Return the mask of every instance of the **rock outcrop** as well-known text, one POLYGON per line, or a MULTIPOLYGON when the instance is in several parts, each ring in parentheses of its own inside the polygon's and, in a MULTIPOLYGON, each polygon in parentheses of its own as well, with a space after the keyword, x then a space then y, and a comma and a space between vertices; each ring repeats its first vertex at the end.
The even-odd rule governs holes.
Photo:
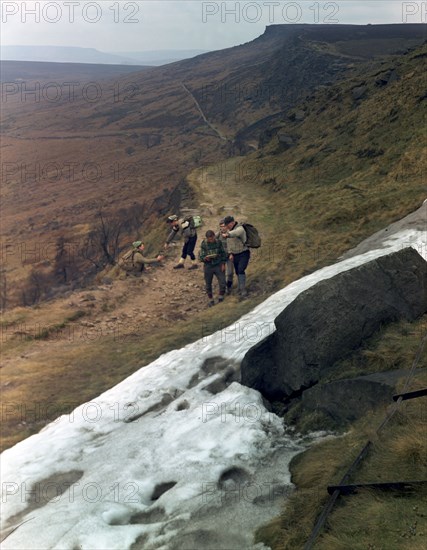
POLYGON ((303 392, 301 401, 303 409, 308 412, 322 413, 328 420, 328 427, 340 427, 352 422, 361 417, 369 411, 381 406, 386 406, 392 404, 392 397, 396 392, 396 385, 399 379, 406 378, 411 374, 409 370, 401 369, 372 374, 349 379, 335 380, 324 384, 319 383, 303 392))
POLYGON ((302 391, 318 383, 335 363, 360 347, 362 343, 383 325, 401 319, 414 320, 427 311, 427 262, 412 248, 406 248, 397 252, 384 256, 320 282, 299 295, 275 320, 276 332, 249 350, 241 365, 242 383, 258 390, 270 400, 281 400, 300 395, 302 391))

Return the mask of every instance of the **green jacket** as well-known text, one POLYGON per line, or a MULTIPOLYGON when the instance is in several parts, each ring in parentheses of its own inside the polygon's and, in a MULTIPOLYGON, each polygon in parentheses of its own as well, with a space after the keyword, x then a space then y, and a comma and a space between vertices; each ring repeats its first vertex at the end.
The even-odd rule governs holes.
POLYGON ((199 254, 199 259, 207 265, 215 266, 227 261, 227 255, 221 242, 218 239, 211 243, 204 239, 202 242, 199 254), (211 261, 206 261, 206 256, 212 256, 211 261))

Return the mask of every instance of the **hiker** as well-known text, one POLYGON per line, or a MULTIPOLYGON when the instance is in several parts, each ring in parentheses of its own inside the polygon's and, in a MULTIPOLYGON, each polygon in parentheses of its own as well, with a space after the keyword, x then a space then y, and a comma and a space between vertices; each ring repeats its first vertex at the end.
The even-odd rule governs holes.
POLYGON ((126 271, 132 273, 136 276, 140 275, 145 269, 150 269, 148 266, 152 264, 159 264, 164 259, 163 255, 159 253, 156 258, 151 259, 144 256, 145 244, 141 241, 136 241, 132 243, 132 250, 126 253, 119 261, 119 266, 126 271))
POLYGON ((226 231, 226 227, 224 221, 224 217, 219 223, 220 231, 216 234, 216 238, 220 241, 224 249, 227 254, 226 269, 225 273, 226 279, 226 291, 228 295, 232 292, 233 281, 234 267, 233 262, 229 259, 228 254, 227 243, 227 239, 222 233, 226 231))
POLYGON ((206 238, 202 242, 199 255, 199 259, 204 263, 204 275, 206 286, 206 290, 209 300, 208 307, 214 306, 215 302, 213 296, 212 286, 213 276, 217 278, 219 286, 219 296, 218 301, 219 303, 223 302, 226 288, 225 271, 225 263, 227 259, 227 255, 220 240, 216 238, 214 231, 208 230, 206 233, 206 238))
POLYGON ((243 225, 235 221, 233 216, 226 216, 224 219, 225 231, 222 232, 223 237, 227 240, 227 251, 229 260, 233 262, 234 267, 238 280, 238 292, 242 298, 247 296, 246 283, 246 276, 245 272, 250 259, 250 250, 246 244, 247 236, 243 225))
POLYGON ((181 257, 177 265, 174 266, 174 269, 184 268, 184 264, 188 254, 192 262, 192 263, 188 269, 192 270, 198 268, 194 252, 197 239, 197 232, 195 227, 191 224, 190 220, 178 220, 178 216, 172 215, 167 218, 167 222, 171 225, 171 231, 164 246, 165 249, 169 247, 170 243, 175 239, 180 231, 184 239, 184 245, 182 250, 181 257))

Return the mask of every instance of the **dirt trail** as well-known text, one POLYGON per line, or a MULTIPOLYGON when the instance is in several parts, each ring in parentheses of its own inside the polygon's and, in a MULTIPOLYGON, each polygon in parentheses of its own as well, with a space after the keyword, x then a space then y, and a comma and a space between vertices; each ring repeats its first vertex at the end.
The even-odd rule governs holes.
POLYGON ((221 140, 226 141, 229 139, 225 136, 211 123, 209 121, 205 115, 199 103, 192 93, 183 82, 181 85, 186 92, 194 102, 204 121, 218 136, 221 140))
MULTIPOLYGON (((172 268, 178 261, 182 247, 182 241, 177 241, 168 251, 162 268, 153 268, 142 275, 140 279, 129 277, 121 281, 115 281, 110 290, 96 292, 107 294, 111 302, 121 302, 110 315, 99 317, 99 321, 93 322, 106 331, 111 323, 119 323, 120 330, 124 333, 137 333, 142 335, 157 328, 167 327, 198 312, 206 310, 207 304, 203 276, 203 267, 200 263, 198 270, 187 270, 191 263, 188 257, 185 269, 176 270, 172 268)), ((183 216, 198 214, 202 216, 204 223, 198 230, 198 239, 195 252, 197 257, 205 233, 208 229, 219 230, 219 220, 230 213, 240 221, 251 221, 271 216, 271 203, 263 195, 267 192, 259 188, 258 181, 248 181, 242 174, 241 159, 231 159, 217 165, 193 171, 188 177, 190 186, 196 191, 199 205, 182 203, 180 212, 183 216)), ((271 237, 269 228, 260 226, 264 242, 262 250, 268 250, 268 242, 271 237)), ((261 257, 257 258, 257 252, 253 251, 249 274, 254 272, 261 257)))
MULTIPOLYGON (((165 327, 206 309, 207 305, 203 276, 203 267, 200 263, 198 270, 187 270, 192 263, 187 257, 185 269, 174 270, 173 267, 179 259, 183 242, 177 240, 166 253, 166 258, 161 267, 154 267, 143 273, 140 278, 129 276, 122 280, 115 280, 112 285, 102 285, 99 289, 83 293, 74 301, 76 306, 88 294, 93 295, 96 299, 91 302, 95 320, 83 319, 82 322, 99 327, 103 333, 111 332, 111 327, 117 325, 122 333, 135 333, 142 334, 153 329, 165 327), (99 315, 99 306, 106 302, 113 304, 120 302, 109 315, 99 315)), ((189 175, 190 184, 199 192, 200 206, 182 204, 181 215, 202 214, 204 224, 198 231, 198 239, 195 252, 197 257, 205 232, 209 229, 218 230, 219 219, 227 214, 233 214, 245 221, 246 206, 242 198, 242 184, 224 181, 213 172, 209 173, 203 170, 198 170, 189 175), (224 197, 227 201, 221 202, 224 197)))

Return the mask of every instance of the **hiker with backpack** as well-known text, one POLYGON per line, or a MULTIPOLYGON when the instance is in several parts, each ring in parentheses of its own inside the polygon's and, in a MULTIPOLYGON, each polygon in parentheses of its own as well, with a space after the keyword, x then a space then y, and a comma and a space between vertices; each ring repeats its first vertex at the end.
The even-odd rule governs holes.
POLYGON ((220 231, 216 234, 216 238, 220 241, 224 249, 227 254, 226 268, 225 272, 226 280, 226 291, 228 295, 232 292, 233 281, 234 267, 233 262, 229 259, 228 254, 227 243, 227 239, 222 233, 226 231, 226 227, 224 221, 224 217, 219 223, 220 231))
POLYGON ((176 215, 172 215, 167 218, 167 222, 171 225, 171 231, 167 238, 164 248, 168 248, 170 244, 180 232, 184 240, 184 245, 182 250, 181 257, 177 265, 174 266, 174 269, 179 269, 184 268, 184 264, 187 256, 190 256, 192 263, 188 269, 192 270, 198 268, 194 252, 197 240, 197 236, 196 225, 193 216, 190 216, 180 221, 176 215))
POLYGON ((205 235, 206 237, 202 242, 199 254, 199 258, 204 264, 204 275, 206 287, 206 291, 209 299, 208 306, 209 307, 215 306, 215 302, 213 296, 212 284, 214 275, 217 278, 219 286, 219 294, 218 301, 219 303, 223 302, 226 288, 225 271, 225 264, 227 260, 227 255, 220 240, 216 236, 213 230, 208 230, 205 235))
POLYGON ((163 255, 159 253, 156 258, 147 258, 144 254, 145 246, 142 241, 136 241, 132 243, 132 249, 122 256, 119 261, 119 265, 123 270, 136 276, 140 275, 145 269, 149 269, 148 265, 155 264, 159 264, 164 259, 163 255))
POLYGON ((227 248, 229 259, 233 262, 238 281, 238 292, 242 298, 247 297, 246 282, 246 274, 245 272, 250 260, 250 247, 258 248, 261 243, 257 230, 249 224, 244 224, 236 222, 233 216, 226 216, 224 219, 225 231, 222 232, 223 237, 227 239, 227 248), (248 243, 248 234, 246 228, 251 229, 251 234, 254 238, 253 242, 248 243))

